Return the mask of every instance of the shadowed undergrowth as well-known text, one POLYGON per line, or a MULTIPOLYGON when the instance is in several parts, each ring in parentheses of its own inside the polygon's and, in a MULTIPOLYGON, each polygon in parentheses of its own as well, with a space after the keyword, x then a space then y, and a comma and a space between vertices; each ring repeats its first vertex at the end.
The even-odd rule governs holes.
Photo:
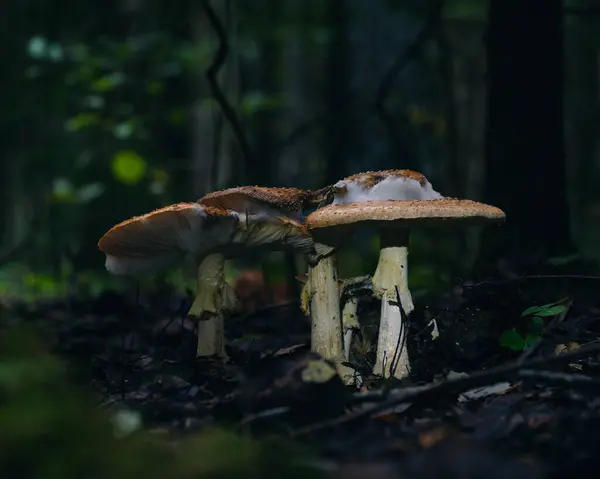
POLYGON ((91 397, 69 381, 65 364, 47 352, 31 332, 3 329, 0 338, 0 471, 10 471, 10 477, 50 479, 115 478, 209 478, 318 477, 305 463, 305 455, 293 447, 279 441, 249 439, 223 430, 212 429, 182 438, 174 438, 168 434, 143 430, 129 431, 117 421, 118 415, 109 409, 96 407, 91 397))

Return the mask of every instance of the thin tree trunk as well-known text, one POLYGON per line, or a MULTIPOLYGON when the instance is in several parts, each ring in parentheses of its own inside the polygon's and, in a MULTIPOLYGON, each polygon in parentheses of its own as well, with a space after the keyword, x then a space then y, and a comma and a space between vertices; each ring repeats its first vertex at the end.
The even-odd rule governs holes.
POLYGON ((348 120, 349 114, 346 107, 347 99, 345 93, 347 87, 349 75, 348 68, 349 59, 348 44, 348 6, 346 0, 330 0, 329 19, 332 31, 332 39, 330 45, 330 56, 328 60, 328 83, 327 90, 331 111, 330 120, 327 125, 325 141, 328 158, 325 174, 325 184, 331 184, 337 182, 340 178, 340 165, 343 165, 347 157, 347 145, 352 137, 351 124, 348 120))
MULTIPOLYGON (((235 140, 229 126, 226 122, 217 103, 211 100, 210 91, 207 85, 205 68, 198 71, 197 92, 196 102, 193 108, 192 137, 192 157, 191 162, 193 190, 195 196, 199 197, 213 190, 223 188, 230 184, 235 173, 236 154, 234 148, 235 140)), ((235 52, 230 48, 227 59, 221 71, 220 78, 220 87, 233 106, 237 104, 236 97, 238 93, 238 67, 235 52)), ((200 8, 193 9, 192 25, 193 33, 197 43, 206 42, 208 36, 214 37, 214 33, 205 18, 200 8)), ((233 14, 230 0, 221 0, 214 3, 214 9, 228 31, 230 43, 234 34, 233 23, 233 14)), ((213 49, 218 48, 215 40, 213 49)))
POLYGON ((563 123, 563 66, 564 62, 562 1, 558 0, 490 0, 487 44, 488 72, 488 106, 486 130, 486 150, 487 170, 485 197, 487 201, 504 209, 509 220, 505 226, 486 235, 487 244, 495 243, 496 252, 528 254, 554 255, 563 253, 570 248, 569 215, 566 193, 564 128, 563 123))
POLYGON ((598 88, 598 65, 599 45, 596 32, 600 24, 600 19, 576 15, 567 19, 566 46, 568 52, 567 61, 567 84, 566 93, 567 119, 566 123, 567 143, 567 170, 572 208, 571 218, 574 240, 584 253, 597 254, 598 234, 595 227, 590 228, 585 226, 598 224, 598 203, 595 199, 596 193, 596 185, 599 180, 598 160, 597 151, 599 144, 598 139, 598 123, 597 116, 599 95, 598 88))

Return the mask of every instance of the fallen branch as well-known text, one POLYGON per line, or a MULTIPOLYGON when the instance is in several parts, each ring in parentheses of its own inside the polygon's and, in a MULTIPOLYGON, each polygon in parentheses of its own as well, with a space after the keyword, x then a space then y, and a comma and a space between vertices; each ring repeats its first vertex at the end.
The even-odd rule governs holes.
POLYGON ((538 275, 526 275, 508 279, 495 281, 483 281, 469 285, 463 283, 462 288, 471 289, 486 285, 504 285, 512 283, 530 280, 553 279, 566 279, 587 280, 600 281, 600 276, 590 275, 566 274, 542 274, 538 275))
MULTIPOLYGON (((306 427, 295 431, 291 436, 300 436, 326 429, 372 416, 393 409, 401 404, 424 400, 430 397, 445 394, 457 394, 468 390, 504 380, 509 376, 514 375, 519 378, 534 377, 538 380, 549 378, 556 381, 558 376, 551 372, 537 372, 533 375, 531 370, 544 366, 567 363, 600 353, 600 340, 581 347, 574 351, 555 356, 530 360, 524 363, 514 362, 484 371, 476 372, 469 376, 413 387, 364 393, 360 393, 355 396, 356 402, 364 402, 368 400, 384 399, 380 403, 365 407, 357 411, 338 418, 306 427)), ((585 379, 586 384, 592 382, 585 379)))

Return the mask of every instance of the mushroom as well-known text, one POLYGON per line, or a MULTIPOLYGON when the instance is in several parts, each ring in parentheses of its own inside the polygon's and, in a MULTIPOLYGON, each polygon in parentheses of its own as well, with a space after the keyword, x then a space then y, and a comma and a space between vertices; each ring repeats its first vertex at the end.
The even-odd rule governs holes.
MULTIPOLYGON (((506 214, 496 207, 472 201, 451 198, 388 200, 372 200, 373 196, 379 196, 368 191, 361 193, 355 191, 352 182, 347 188, 343 200, 317 210, 308 217, 306 223, 314 238, 329 244, 338 242, 360 227, 371 227, 378 230, 380 241, 380 253, 377 267, 372 279, 373 287, 382 300, 376 364, 373 373, 388 377, 404 378, 410 373, 410 362, 404 345, 408 326, 404 323, 400 305, 407 317, 414 307, 407 281, 407 258, 410 227, 419 226, 441 226, 477 224, 503 221, 506 214), (369 200, 347 203, 348 195, 369 200)), ((420 183, 425 191, 427 183, 420 183)), ((396 191, 395 197, 404 196, 396 191)), ((328 321, 323 316, 319 321, 328 321)), ((425 196, 432 194, 426 190, 425 196)), ((415 185, 408 183, 410 189, 415 185)), ((328 271, 329 276, 336 273, 328 271)))
MULTIPOLYGON (((433 189, 432 185, 423 174, 410 170, 395 169, 354 174, 334 184, 330 189, 333 196, 332 204, 316 211, 307 217, 306 223, 316 241, 329 244, 332 251, 339 246, 346 236, 360 224, 370 222, 369 216, 361 217, 361 206, 367 202, 383 207, 382 201, 394 204, 398 208, 405 208, 411 202, 416 205, 426 202, 442 199, 442 195, 433 189), (349 209, 350 221, 344 220, 338 225, 335 210, 344 211, 343 205, 354 205, 354 209, 349 209)), ((398 340, 401 345, 405 335, 402 331, 402 321, 393 321, 402 315, 396 303, 396 285, 406 284, 406 244, 408 240, 408 230, 401 228, 399 238, 389 238, 389 228, 385 227, 380 236, 382 244, 378 266, 373 277, 373 286, 378 296, 383 297, 378 358, 374 371, 382 373, 385 368, 384 363, 389 354, 390 345, 395 339, 393 352, 398 350, 398 340), (389 276, 394 264, 396 268, 396 275, 389 276), (388 333, 389 324, 396 325, 388 333)), ((402 357, 391 361, 396 377, 405 377, 409 370, 408 358, 404 348, 400 348, 402 357)), ((329 313, 315 318, 313 314, 313 323, 327 323, 331 337, 337 338, 336 330, 338 321, 329 319, 334 317, 329 313)), ((414 308, 409 290, 403 291, 401 286, 398 293, 404 309, 407 314, 414 308)), ((322 267, 325 271, 321 275, 335 277, 335 259, 332 253, 322 267)), ((329 338, 321 347, 326 347, 326 343, 334 340, 329 338)), ((315 327, 319 330, 324 329, 324 325, 315 327)))
MULTIPOLYGON (((290 219, 291 224, 298 225, 297 221, 301 219, 303 207, 321 203, 328 191, 327 189, 314 191, 290 188, 251 186, 241 186, 212 192, 198 200, 199 204, 233 210, 239 213, 265 215, 280 218, 283 222, 286 217, 290 219)), ((198 272, 199 291, 197 297, 197 302, 194 312, 201 315, 206 311, 212 312, 214 308, 212 302, 206 302, 206 298, 212 296, 209 291, 214 290, 218 297, 224 297, 220 293, 225 283, 223 276, 218 280, 213 276, 213 280, 207 281, 203 279, 204 273, 201 266, 198 272), (200 293, 201 287, 205 292, 200 293)), ((218 334, 218 329, 211 325, 203 325, 198 328, 206 328, 205 335, 218 334)), ((224 263, 225 257, 221 256, 220 261, 224 263)), ((219 270, 223 270, 223 263, 219 270)))
POLYGON ((100 250, 106 254, 106 268, 114 274, 135 275, 153 273, 182 261, 190 255, 197 265, 199 283, 196 297, 188 314, 201 320, 208 316, 212 321, 200 321, 197 355, 202 356, 216 355, 224 358, 222 317, 232 306, 233 295, 223 276, 223 265, 225 258, 241 255, 249 250, 265 250, 290 249, 306 253, 313 251, 313 242, 304 225, 287 217, 262 213, 248 214, 198 203, 181 203, 159 209, 145 215, 132 218, 113 227, 101 238, 98 244, 100 250))
POLYGON ((295 219, 300 219, 303 208, 321 203, 328 193, 328 189, 324 189, 315 191, 292 188, 249 186, 242 186, 213 192, 202 197, 198 203, 228 209, 243 213, 255 214, 259 213, 270 214, 277 216, 284 214, 295 219))
MULTIPOLYGON (((317 227, 315 236, 317 254, 309 271, 309 276, 303 291, 303 309, 312 314, 312 346, 313 350, 338 363, 348 356, 352 333, 350 328, 342 327, 343 320, 338 296, 333 293, 337 290, 337 269, 335 251, 345 236, 320 235, 317 227)), ((332 205, 359 202, 370 200, 400 200, 437 198, 442 196, 433 190, 430 184, 422 174, 409 170, 384 170, 384 171, 360 173, 348 177, 334 184, 329 190, 333 198, 332 205)), ((355 307, 358 299, 354 299, 351 303, 345 305, 347 319, 355 307)), ((321 210, 319 209, 307 217, 307 224, 310 225, 310 218, 318 218, 321 210)))

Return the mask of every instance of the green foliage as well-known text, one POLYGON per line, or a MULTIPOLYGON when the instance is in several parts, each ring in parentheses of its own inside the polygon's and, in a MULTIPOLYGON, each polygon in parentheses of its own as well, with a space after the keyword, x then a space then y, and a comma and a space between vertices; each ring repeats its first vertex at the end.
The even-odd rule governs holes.
POLYGON ((11 476, 26 479, 95 479, 105 478, 126 479, 130 478, 161 479, 212 479, 280 477, 299 478, 318 477, 308 464, 306 452, 277 439, 256 440, 219 430, 207 430, 177 442, 162 434, 151 433, 139 428, 139 415, 129 411, 112 411, 97 408, 91 397, 74 386, 67 379, 65 365, 49 354, 29 332, 5 330, 0 333, 0 471, 11 471, 11 476))
POLYGON ((65 298, 71 293, 76 293, 80 299, 97 297, 103 291, 117 287, 121 284, 122 279, 111 275, 102 270, 87 270, 74 272, 73 267, 68 261, 64 260, 59 263, 58 271, 50 272, 32 268, 22 263, 11 263, 0 268, 0 296, 8 299, 32 302, 48 299, 58 299, 65 298))
POLYGON ((557 303, 550 303, 543 305, 530 307, 523 311, 521 317, 530 317, 526 325, 526 329, 524 333, 519 332, 516 327, 504 331, 499 338, 499 344, 505 348, 517 351, 522 351, 526 349, 539 339, 545 325, 544 317, 553 317, 562 313, 565 311, 565 306, 557 303))
POLYGON ((565 310, 565 307, 566 306, 554 303, 550 303, 540 306, 533 306, 529 308, 522 312, 522 316, 544 317, 553 316, 557 315, 561 313, 565 310))
POLYGON ((537 340, 540 336, 528 333, 523 336, 516 328, 512 328, 507 330, 502 333, 499 339, 499 344, 504 348, 513 350, 518 351, 522 351, 526 349, 537 340))
POLYGON ((114 177, 121 182, 128 185, 134 185, 140 182, 146 174, 147 165, 144 159, 134 151, 128 150, 121 150, 116 153, 112 159, 111 168, 114 177))

